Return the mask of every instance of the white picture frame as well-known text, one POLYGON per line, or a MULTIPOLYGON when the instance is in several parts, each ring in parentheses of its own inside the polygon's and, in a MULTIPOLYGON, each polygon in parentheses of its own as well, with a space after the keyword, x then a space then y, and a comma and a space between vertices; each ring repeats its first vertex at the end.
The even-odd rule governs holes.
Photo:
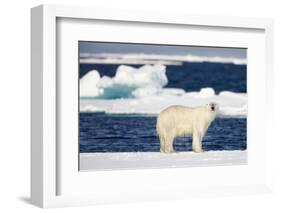
MULTIPOLYGON (((271 138, 273 111, 273 99, 271 91, 273 90, 273 21, 269 19, 243 18, 237 17, 223 17, 181 14, 165 14, 142 11, 128 11, 68 6, 42 5, 31 9, 31 39, 32 73, 31 78, 32 82, 31 125, 32 132, 31 151, 31 200, 33 204, 44 208, 51 207, 85 205, 122 202, 135 202, 149 200, 179 199, 193 197, 215 196, 248 194, 270 192, 271 176, 269 161, 270 154, 265 151, 271 138), (251 109, 257 108, 252 114, 263 112, 261 118, 266 126, 266 130, 260 132, 262 138, 258 139, 253 137, 257 145, 252 145, 253 153, 248 166, 200 168, 173 168, 172 173, 169 168, 153 170, 131 170, 119 171, 79 172, 76 168, 78 167, 77 156, 73 150, 69 147, 70 153, 61 155, 63 146, 58 146, 57 141, 60 134, 57 130, 58 105, 60 101, 57 93, 60 83, 56 72, 58 68, 57 49, 58 20, 62 18, 70 20, 97 20, 101 24, 108 21, 116 22, 117 27, 125 23, 159 25, 171 30, 177 26, 197 26, 215 29, 238 30, 256 30, 263 35, 258 39, 262 52, 258 53, 262 60, 261 64, 251 63, 250 69, 256 68, 260 70, 260 77, 255 79, 259 83, 250 83, 250 87, 258 88, 262 102, 259 107, 253 105, 258 101, 253 98, 249 104, 251 109), (237 182, 221 181, 218 177, 224 174, 237 174, 237 182), (182 184, 189 176, 192 181, 192 187, 188 184, 182 187, 175 183, 176 177, 183 177, 176 180, 182 184), (214 181, 214 185, 202 184, 201 179, 211 172, 209 182, 214 181), (102 181, 110 181, 109 177, 114 179, 113 183, 109 184, 110 188, 105 190, 102 181), (171 180, 162 187, 165 179, 156 184, 157 179, 165 176, 171 180), (101 180, 98 185, 91 186, 92 179, 101 180), (148 177, 152 178, 154 185, 147 185, 148 177), (70 159, 69 164, 65 165, 65 159, 70 159), (258 176, 255 180, 251 180, 254 175, 258 176), (115 181, 120 183, 117 187, 115 181), (136 182, 130 179, 136 178, 136 182), (265 111, 265 107, 270 110, 265 111), (265 80, 262 76, 266 76, 265 80), (91 192, 95 189, 95 193, 91 192)), ((251 125, 257 125, 258 120, 253 120, 251 125)), ((261 126, 256 127, 261 130, 261 126)))

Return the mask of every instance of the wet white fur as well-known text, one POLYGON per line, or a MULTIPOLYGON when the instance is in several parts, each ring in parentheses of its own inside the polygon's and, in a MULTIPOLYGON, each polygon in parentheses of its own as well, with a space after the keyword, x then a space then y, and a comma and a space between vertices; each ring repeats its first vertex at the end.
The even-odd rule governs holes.
POLYGON ((190 135, 193 137, 192 146, 193 151, 198 152, 202 152, 202 140, 210 124, 216 116, 218 111, 218 106, 214 103, 210 103, 203 106, 193 108, 189 107, 181 106, 171 106, 167 108, 160 112, 157 118, 157 126, 156 126, 160 141, 160 151, 166 153, 170 153, 174 152, 173 146, 173 142, 176 137, 181 136, 186 136, 190 135), (211 110, 211 105, 215 106, 215 110, 211 110))

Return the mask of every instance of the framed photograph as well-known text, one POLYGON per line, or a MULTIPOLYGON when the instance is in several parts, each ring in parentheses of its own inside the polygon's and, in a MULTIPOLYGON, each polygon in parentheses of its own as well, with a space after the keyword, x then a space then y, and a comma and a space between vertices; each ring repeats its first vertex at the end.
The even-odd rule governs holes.
POLYGON ((133 11, 103 10, 92 8, 44 5, 31 9, 32 37, 32 130, 31 194, 32 203, 41 207, 52 207, 155 200, 179 199, 198 196, 217 196, 249 194, 270 192, 270 171, 268 150, 271 134, 273 100, 271 96, 273 72, 272 62, 273 28, 272 20, 267 19, 205 16, 198 16, 183 14, 167 14, 133 11))
POLYGON ((182 167, 247 164, 247 48, 234 47, 214 47, 150 44, 79 41, 79 167, 80 171, 89 170, 124 169, 182 167))

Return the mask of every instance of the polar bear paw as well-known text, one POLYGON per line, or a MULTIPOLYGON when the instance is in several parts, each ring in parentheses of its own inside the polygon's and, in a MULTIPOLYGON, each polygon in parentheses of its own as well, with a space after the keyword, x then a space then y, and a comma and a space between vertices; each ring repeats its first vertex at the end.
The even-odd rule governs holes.
POLYGON ((205 151, 201 148, 196 148, 198 149, 194 149, 192 150, 196 153, 201 153, 205 151))

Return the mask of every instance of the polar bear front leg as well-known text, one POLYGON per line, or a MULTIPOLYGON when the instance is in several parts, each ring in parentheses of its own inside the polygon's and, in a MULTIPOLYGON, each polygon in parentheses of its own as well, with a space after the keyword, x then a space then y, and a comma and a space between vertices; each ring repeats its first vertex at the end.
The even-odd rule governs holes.
POLYGON ((193 134, 192 149, 194 152, 199 153, 203 152, 202 145, 202 134, 198 132, 194 132, 193 134))

